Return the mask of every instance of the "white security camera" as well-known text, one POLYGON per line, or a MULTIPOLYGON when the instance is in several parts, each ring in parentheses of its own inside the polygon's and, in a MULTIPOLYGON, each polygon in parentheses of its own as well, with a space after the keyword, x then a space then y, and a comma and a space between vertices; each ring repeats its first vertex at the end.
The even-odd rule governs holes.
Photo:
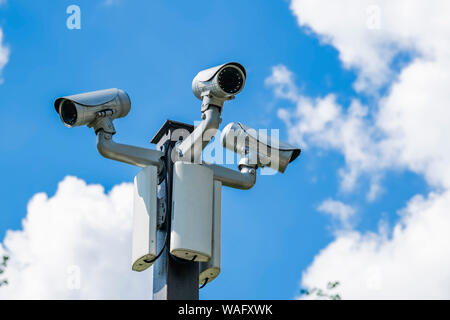
POLYGON ((59 114, 64 125, 70 128, 85 125, 91 125, 97 118, 106 116, 112 119, 121 118, 126 116, 130 110, 131 106, 130 98, 125 91, 118 89, 107 89, 64 97, 56 99, 54 105, 56 110, 59 114))
POLYGON ((192 90, 196 97, 202 100, 201 113, 202 111, 202 122, 196 128, 193 133, 177 145, 177 149, 180 159, 188 161, 198 162, 201 156, 201 152, 206 146, 215 134, 222 120, 220 117, 223 105, 225 101, 233 99, 244 87, 246 76, 245 68, 240 64, 235 62, 231 62, 201 71, 197 74, 192 83, 192 90), (204 137, 206 132, 209 137, 204 137))
POLYGON ((113 123, 113 119, 125 117, 129 113, 131 106, 131 102, 128 95, 125 91, 114 88, 58 98, 54 101, 54 106, 65 126, 70 128, 85 125, 94 129, 97 136, 97 148, 100 154, 104 157, 138 166, 144 168, 150 165, 158 167, 158 173, 162 168, 162 152, 123 144, 115 143, 111 137, 116 133, 113 123))
POLYGON ((209 105, 215 105, 219 107, 223 106, 224 101, 234 99, 235 95, 241 92, 244 87, 246 78, 246 69, 240 64, 235 62, 231 62, 201 71, 197 74, 192 83, 192 89, 195 96, 201 100, 203 100, 202 111, 209 105))
POLYGON ((240 123, 229 123, 224 129, 221 135, 222 145, 226 148, 239 154, 247 156, 243 160, 250 163, 242 163, 256 165, 259 167, 269 167, 282 173, 286 170, 288 164, 295 160, 300 155, 301 150, 291 145, 269 136, 263 132, 247 127, 240 123))

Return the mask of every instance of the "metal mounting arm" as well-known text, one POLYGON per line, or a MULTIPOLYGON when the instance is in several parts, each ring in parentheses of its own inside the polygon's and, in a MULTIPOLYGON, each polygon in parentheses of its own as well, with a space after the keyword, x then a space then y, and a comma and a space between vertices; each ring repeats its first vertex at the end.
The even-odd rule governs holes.
POLYGON ((196 161, 200 159, 202 150, 206 147, 210 140, 216 133, 219 126, 221 122, 220 113, 221 115, 221 108, 213 105, 209 105, 208 109, 202 113, 202 121, 198 127, 179 145, 177 149, 180 157, 182 157, 187 161, 196 161), (204 141, 204 135, 206 132, 208 135, 208 139, 204 141), (189 157, 190 154, 190 159, 186 159, 185 157, 189 157))
POLYGON ((97 148, 100 154, 105 157, 114 160, 127 163, 143 168, 151 165, 157 167, 159 173, 163 167, 163 162, 160 158, 164 156, 164 153, 156 150, 147 149, 123 144, 115 143, 112 138, 112 133, 107 133, 102 129, 97 132, 97 148))
POLYGON ((214 179, 222 182, 223 186, 225 186, 238 189, 247 190, 253 187, 256 182, 256 167, 250 166, 240 166, 240 172, 235 170, 230 169, 225 167, 213 164, 206 163, 204 162, 203 164, 212 170, 214 175, 214 179))

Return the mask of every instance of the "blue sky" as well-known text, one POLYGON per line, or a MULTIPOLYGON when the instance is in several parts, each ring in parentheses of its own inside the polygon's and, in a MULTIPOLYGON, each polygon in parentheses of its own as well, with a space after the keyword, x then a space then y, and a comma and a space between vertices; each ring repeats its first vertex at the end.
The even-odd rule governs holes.
MULTIPOLYGON (((0 87, 1 122, 0 129, 1 165, 4 169, 0 184, 3 207, 0 217, 0 240, 8 230, 18 230, 27 212, 27 203, 36 193, 44 192, 51 196, 55 193, 58 183, 69 174, 90 183, 102 184, 108 191, 115 185, 132 180, 138 168, 104 159, 96 152, 94 132, 87 128, 68 129, 61 124, 53 106, 53 100, 59 96, 114 87, 128 91, 132 101, 132 109, 127 117, 114 122, 117 130, 116 141, 150 147, 149 140, 166 119, 191 123, 200 119, 200 103, 191 92, 191 81, 199 70, 228 61, 238 61, 247 68, 246 89, 233 101, 226 103, 222 114, 223 125, 236 120, 255 128, 280 128, 281 139, 299 142, 288 135, 288 128, 278 115, 278 109, 295 110, 296 102, 277 98, 266 81, 274 66, 283 65, 292 72, 295 84, 302 96, 321 99, 331 93, 335 94, 337 103, 346 110, 354 98, 370 106, 379 103, 376 96, 355 89, 354 84, 358 77, 358 69, 344 66, 336 46, 325 42, 308 27, 300 27, 287 1, 217 1, 117 1, 108 5, 102 1, 36 1, 14 0, 0 6, 0 25, 4 34, 3 42, 10 48, 10 58, 2 73, 3 83, 0 87), (80 5, 82 17, 81 31, 66 29, 66 8, 72 4, 80 5)), ((378 230, 380 219, 392 225, 398 221, 398 212, 413 195, 425 195, 431 190, 422 174, 393 166, 381 178, 383 192, 373 201, 368 201, 366 195, 370 186, 369 176, 363 174, 351 192, 342 192, 338 170, 346 166, 346 158, 341 152, 310 143, 299 158, 282 174, 271 176, 259 176, 256 186, 248 192, 224 188, 222 214, 222 272, 218 279, 201 290, 201 299, 291 299, 299 294, 302 275, 317 254, 336 238, 335 227, 329 215, 317 211, 317 207, 326 199, 332 198, 348 204, 357 209, 353 230, 361 233, 378 230)), ((397 73, 403 68, 402 57, 397 55, 397 73)), ((393 76, 385 85, 388 89, 394 81, 393 76)))

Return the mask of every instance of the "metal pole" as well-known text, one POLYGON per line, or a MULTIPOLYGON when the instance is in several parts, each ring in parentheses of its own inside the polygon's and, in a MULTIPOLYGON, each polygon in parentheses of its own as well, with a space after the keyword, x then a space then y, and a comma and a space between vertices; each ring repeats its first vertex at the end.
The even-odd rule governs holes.
POLYGON ((166 170, 164 179, 158 187, 158 198, 167 200, 165 226, 157 231, 157 242, 158 252, 160 252, 165 244, 165 248, 161 255, 155 262, 153 266, 153 300, 199 300, 199 267, 198 262, 193 262, 176 258, 170 254, 170 233, 172 210, 172 192, 173 170, 173 163, 171 159, 171 152, 176 142, 170 140, 172 128, 169 122, 169 127, 161 128, 161 130, 165 130, 164 135, 157 143, 157 148, 165 152, 165 166, 166 170))

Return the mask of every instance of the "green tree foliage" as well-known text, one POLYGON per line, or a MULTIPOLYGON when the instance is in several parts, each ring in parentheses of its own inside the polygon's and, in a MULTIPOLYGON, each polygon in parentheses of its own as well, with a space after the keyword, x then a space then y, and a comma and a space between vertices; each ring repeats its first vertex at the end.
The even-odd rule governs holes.
POLYGON ((326 289, 314 288, 307 290, 309 289, 301 289, 300 291, 301 295, 303 295, 318 299, 338 300, 342 299, 340 295, 340 294, 334 292, 334 291, 340 284, 339 280, 334 282, 328 282, 326 289))

